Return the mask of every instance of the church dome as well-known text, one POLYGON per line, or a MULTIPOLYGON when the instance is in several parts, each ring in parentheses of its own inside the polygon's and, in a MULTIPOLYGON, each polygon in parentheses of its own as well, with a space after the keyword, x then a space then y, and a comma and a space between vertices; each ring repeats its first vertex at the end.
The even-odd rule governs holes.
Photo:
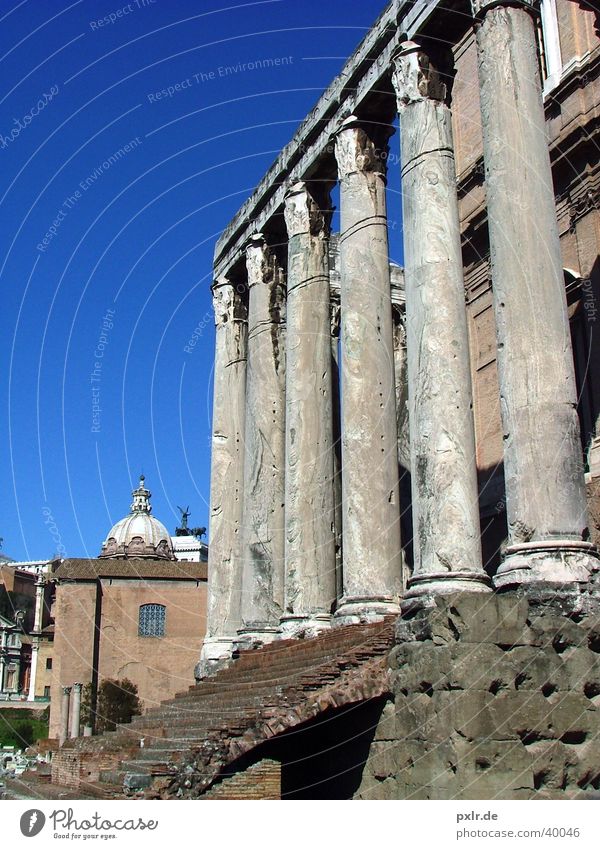
POLYGON ((130 513, 114 525, 109 532, 99 555, 100 558, 157 558, 169 560, 175 560, 171 539, 168 530, 161 522, 151 515, 152 508, 150 504, 151 492, 146 489, 144 485, 145 478, 142 474, 139 487, 132 492, 133 500, 130 513))

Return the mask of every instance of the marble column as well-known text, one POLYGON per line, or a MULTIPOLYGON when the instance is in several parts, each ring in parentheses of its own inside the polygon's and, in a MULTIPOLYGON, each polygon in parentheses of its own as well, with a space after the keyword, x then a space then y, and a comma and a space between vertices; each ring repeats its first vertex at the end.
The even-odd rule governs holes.
POLYGON ((489 590, 489 581, 482 567, 470 362, 450 108, 446 104, 447 93, 443 78, 426 53, 414 42, 406 42, 394 58, 393 80, 400 115, 408 373, 414 561, 407 598, 421 597, 460 590, 489 590))
POLYGON ((565 583, 586 582, 598 563, 596 551, 587 540, 589 536, 574 372, 559 238, 537 56, 534 0, 513 0, 509 3, 474 0, 485 167, 486 188, 498 354, 509 543, 495 581, 498 587, 537 582, 565 583))
POLYGON ((244 283, 233 284, 227 277, 217 279, 212 289, 216 329, 212 437, 207 619, 207 628, 200 659, 195 672, 197 678, 201 678, 230 656, 241 622, 243 473, 246 388, 247 320, 247 291, 244 283))
POLYGON ((72 689, 73 696, 72 697, 70 724, 70 732, 69 736, 72 738, 76 738, 80 736, 80 722, 81 712, 82 690, 82 683, 74 683, 72 689))
POLYGON ((69 734, 69 713, 70 701, 71 687, 62 687, 61 708, 61 722, 59 734, 59 745, 62 746, 69 734))
POLYGON ((353 622, 398 612, 402 583, 402 570, 392 319, 385 188, 385 163, 388 133, 349 117, 334 137, 340 185, 341 344, 342 385, 342 481, 343 485, 344 593, 336 614, 342 622, 353 622))
POLYGON ((341 317, 341 309, 339 275, 333 280, 334 275, 330 261, 330 330, 332 381, 332 417, 334 452, 334 513, 336 564, 336 598, 341 599, 343 592, 343 553, 342 484, 341 429, 340 383, 339 364, 339 340, 341 317))
POLYGON ((286 303, 286 375, 285 526, 285 611, 280 625, 283 635, 310 635, 330 625, 332 609, 336 599, 335 564, 335 526, 332 400, 332 373, 330 327, 329 261, 328 250, 331 213, 325 191, 319 204, 319 187, 301 182, 292 186, 285 198, 285 216, 288 238, 287 298, 286 303))
POLYGON ((270 641, 276 637, 281 617, 284 611, 284 551, 285 545, 284 514, 285 444, 285 282, 283 272, 262 235, 255 235, 246 251, 249 294, 248 323, 244 487, 243 538, 242 624, 239 633, 242 641, 254 644, 270 641))

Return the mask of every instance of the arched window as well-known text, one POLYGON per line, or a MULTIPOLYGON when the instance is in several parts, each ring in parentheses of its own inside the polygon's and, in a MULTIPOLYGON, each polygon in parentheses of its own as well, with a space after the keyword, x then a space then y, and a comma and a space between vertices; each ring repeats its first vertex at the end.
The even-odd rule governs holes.
POLYGON ((145 604, 140 606, 139 611, 139 636, 163 637, 165 633, 166 606, 158 604, 145 604))

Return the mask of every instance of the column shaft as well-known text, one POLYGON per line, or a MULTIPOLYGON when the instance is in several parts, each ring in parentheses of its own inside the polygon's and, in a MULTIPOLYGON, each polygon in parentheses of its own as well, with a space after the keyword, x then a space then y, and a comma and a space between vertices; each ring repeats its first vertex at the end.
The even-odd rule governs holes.
POLYGON ((329 625, 335 597, 334 478, 332 424, 332 367, 331 358, 328 243, 330 210, 321 209, 305 183, 294 185, 286 197, 285 217, 289 240, 286 315, 286 398, 285 511, 285 610, 281 630, 285 633, 310 633, 329 625))
POLYGON ((397 611, 402 585, 402 560, 400 538, 396 412, 384 165, 381 149, 356 119, 348 118, 336 136, 336 154, 340 184, 341 234, 340 238, 342 337, 342 434, 344 593, 338 615, 345 622, 397 611))
POLYGON ((250 641, 266 641, 275 638, 284 607, 284 545, 285 411, 285 293, 283 274, 262 236, 255 236, 247 250, 247 263, 249 294, 246 402, 243 532, 242 626, 239 633, 250 641))
POLYGON ((247 317, 246 289, 243 284, 233 285, 227 278, 222 278, 213 285, 213 300, 216 328, 211 466, 210 522, 208 578, 207 628, 199 665, 196 669, 196 677, 202 677, 221 660, 230 656, 241 622, 243 474, 246 389, 247 317))
POLYGON ((73 683, 73 695, 71 708, 70 727, 70 732, 69 736, 72 738, 76 738, 80 736, 80 721, 81 711, 82 689, 82 683, 73 683))
POLYGON ((400 116, 402 160, 402 180, 411 466, 414 534, 414 573, 409 581, 409 596, 483 588, 489 583, 482 567, 470 364, 450 110, 445 102, 446 88, 426 54, 414 42, 407 42, 396 56, 394 80, 400 116))
POLYGON ((62 687, 61 708, 61 722, 59 734, 59 745, 62 745, 66 740, 69 735, 69 713, 70 701, 71 687, 62 687))
POLYGON ((343 500, 342 481, 341 428, 340 385, 339 362, 339 338, 341 314, 339 281, 330 286, 330 323, 331 345, 332 391, 332 411, 334 458, 334 514, 336 565, 336 599, 341 599, 343 594, 343 527, 342 504, 343 500))
POLYGON ((475 0, 474 10, 482 19, 477 28, 477 40, 489 231, 497 339, 509 540, 504 561, 495 579, 498 586, 537 581, 565 582, 586 580, 598 561, 588 540, 588 527, 573 363, 551 170, 537 58, 533 0, 491 6, 487 0, 475 0))

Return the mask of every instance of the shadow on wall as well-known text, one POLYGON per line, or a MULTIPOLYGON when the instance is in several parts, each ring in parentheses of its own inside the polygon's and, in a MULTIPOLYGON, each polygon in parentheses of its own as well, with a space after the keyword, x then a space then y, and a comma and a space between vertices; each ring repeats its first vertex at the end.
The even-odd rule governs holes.
POLYGON ((314 720, 294 728, 266 742, 232 764, 224 773, 222 777, 233 775, 244 771, 254 764, 266 758, 281 762, 281 798, 293 800, 341 800, 352 799, 360 788, 364 769, 380 718, 387 699, 382 697, 335 710, 328 710, 314 720))

